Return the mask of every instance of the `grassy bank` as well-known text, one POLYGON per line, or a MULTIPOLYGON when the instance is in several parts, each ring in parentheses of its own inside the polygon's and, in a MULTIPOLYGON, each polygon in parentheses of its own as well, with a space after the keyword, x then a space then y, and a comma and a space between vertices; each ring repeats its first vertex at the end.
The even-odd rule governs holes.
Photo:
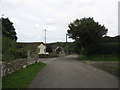
POLYGON ((45 66, 45 64, 43 63, 36 63, 38 64, 34 64, 29 66, 28 67, 15 72, 16 73, 13 73, 7 76, 3 77, 2 84, 3 88, 27 88, 27 87, 31 82, 36 75, 40 70, 41 68, 45 66))
POLYGON ((112 55, 95 55, 87 57, 88 56, 83 55, 79 55, 79 59, 81 60, 85 60, 98 61, 118 61, 120 58, 120 57, 112 55))
POLYGON ((26 44, 25 45, 21 43, 19 43, 15 41, 10 39, 11 38, 6 37, 2 37, 2 60, 6 62, 10 62, 16 59, 21 58, 27 58, 27 54, 28 56, 27 52, 29 52, 30 56, 31 55, 35 53, 36 55, 37 51, 37 46, 26 44))
POLYGON ((95 67, 105 71, 118 77, 120 77, 120 66, 118 66, 118 62, 117 62, 120 58, 120 57, 115 56, 111 55, 97 55, 86 57, 88 56, 83 55, 79 55, 79 60, 83 61, 83 62, 91 65, 95 67))

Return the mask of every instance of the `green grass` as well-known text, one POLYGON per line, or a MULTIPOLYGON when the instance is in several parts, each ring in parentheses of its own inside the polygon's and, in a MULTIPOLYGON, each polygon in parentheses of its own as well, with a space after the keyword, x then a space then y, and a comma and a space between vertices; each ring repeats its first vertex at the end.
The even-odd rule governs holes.
MULTIPOLYGON (((94 61, 94 62, 97 62, 97 61, 103 61, 103 63, 102 64, 98 64, 98 63, 94 64, 93 66, 97 68, 98 68, 103 70, 118 77, 120 77, 120 66, 117 67, 113 65, 113 66, 111 66, 109 64, 110 61, 118 61, 120 59, 120 57, 114 56, 113 55, 94 55, 94 56, 90 56, 90 57, 88 57, 84 55, 79 55, 79 60, 81 60, 81 61, 87 61, 88 60, 91 61, 91 62, 94 61), (108 64, 104 63, 104 62, 109 61, 108 64)), ((92 64, 91 65, 92 65, 92 64)))
POLYGON ((13 73, 7 76, 3 77, 2 84, 3 88, 27 88, 28 86, 36 75, 40 70, 41 68, 45 66, 45 64, 43 63, 36 63, 38 64, 34 64, 27 67, 23 69, 20 69, 20 70, 13 73))
POLYGON ((120 77, 119 75, 120 73, 119 70, 120 72, 120 68, 111 66, 104 66, 99 69, 101 69, 105 71, 114 75, 118 77, 120 77), (119 74, 118 74, 118 73, 119 73, 119 74))
POLYGON ((79 55, 79 59, 81 60, 85 60, 98 61, 118 61, 120 58, 120 57, 115 56, 111 55, 95 55, 87 57, 88 56, 83 55, 79 55))

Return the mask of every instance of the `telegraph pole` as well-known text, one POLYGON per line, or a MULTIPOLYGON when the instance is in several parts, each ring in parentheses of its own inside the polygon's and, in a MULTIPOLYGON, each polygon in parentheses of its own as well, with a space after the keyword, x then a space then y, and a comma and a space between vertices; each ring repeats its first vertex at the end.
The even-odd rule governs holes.
POLYGON ((2 19, 4 15, 5 14, 2 14, 2 19))
MULTIPOLYGON (((45 31, 45 46, 47 49, 46 44, 46 28, 45 31)), ((46 56, 46 48, 45 50, 45 58, 46 56)))
POLYGON ((66 56, 67 54, 68 47, 67 44, 67 32, 66 34, 66 56))

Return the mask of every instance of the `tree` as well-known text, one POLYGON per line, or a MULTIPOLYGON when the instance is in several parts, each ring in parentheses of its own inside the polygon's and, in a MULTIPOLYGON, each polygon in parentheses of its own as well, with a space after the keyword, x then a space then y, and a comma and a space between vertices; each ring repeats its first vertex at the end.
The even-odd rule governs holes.
POLYGON ((56 48, 56 53, 59 54, 62 50, 59 46, 56 48))
POLYGON ((75 46, 74 47, 75 53, 80 54, 82 48, 82 44, 81 44, 80 40, 76 40, 74 43, 76 44, 74 44, 75 46))
POLYGON ((46 49, 46 52, 52 53, 53 52, 52 48, 48 45, 46 49))
POLYGON ((15 29, 12 22, 7 18, 1 18, 0 21, 2 21, 2 35, 11 39, 15 41, 17 40, 17 38, 16 34, 15 29))
POLYGON ((76 41, 82 42, 81 43, 82 45, 86 53, 86 54, 90 55, 91 54, 96 53, 96 51, 100 44, 101 40, 101 39, 105 34, 106 36, 107 31, 108 31, 105 27, 104 25, 100 25, 99 23, 94 21, 92 17, 91 19, 90 17, 88 18, 83 18, 79 20, 80 19, 77 19, 68 25, 69 28, 68 33, 68 34, 72 35, 69 37, 73 39, 76 41))

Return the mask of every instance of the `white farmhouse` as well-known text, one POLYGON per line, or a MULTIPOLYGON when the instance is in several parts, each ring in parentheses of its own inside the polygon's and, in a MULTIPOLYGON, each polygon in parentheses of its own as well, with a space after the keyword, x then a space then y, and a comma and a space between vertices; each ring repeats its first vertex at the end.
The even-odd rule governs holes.
POLYGON ((45 44, 41 43, 38 47, 37 45, 38 50, 38 54, 41 55, 46 55, 44 54, 48 55, 50 53, 46 52, 46 48, 45 44))
POLYGON ((37 48, 37 52, 39 56, 45 56, 45 54, 48 55, 50 54, 47 52, 46 51, 46 45, 42 42, 20 42, 18 43, 26 47, 30 47, 37 48))

